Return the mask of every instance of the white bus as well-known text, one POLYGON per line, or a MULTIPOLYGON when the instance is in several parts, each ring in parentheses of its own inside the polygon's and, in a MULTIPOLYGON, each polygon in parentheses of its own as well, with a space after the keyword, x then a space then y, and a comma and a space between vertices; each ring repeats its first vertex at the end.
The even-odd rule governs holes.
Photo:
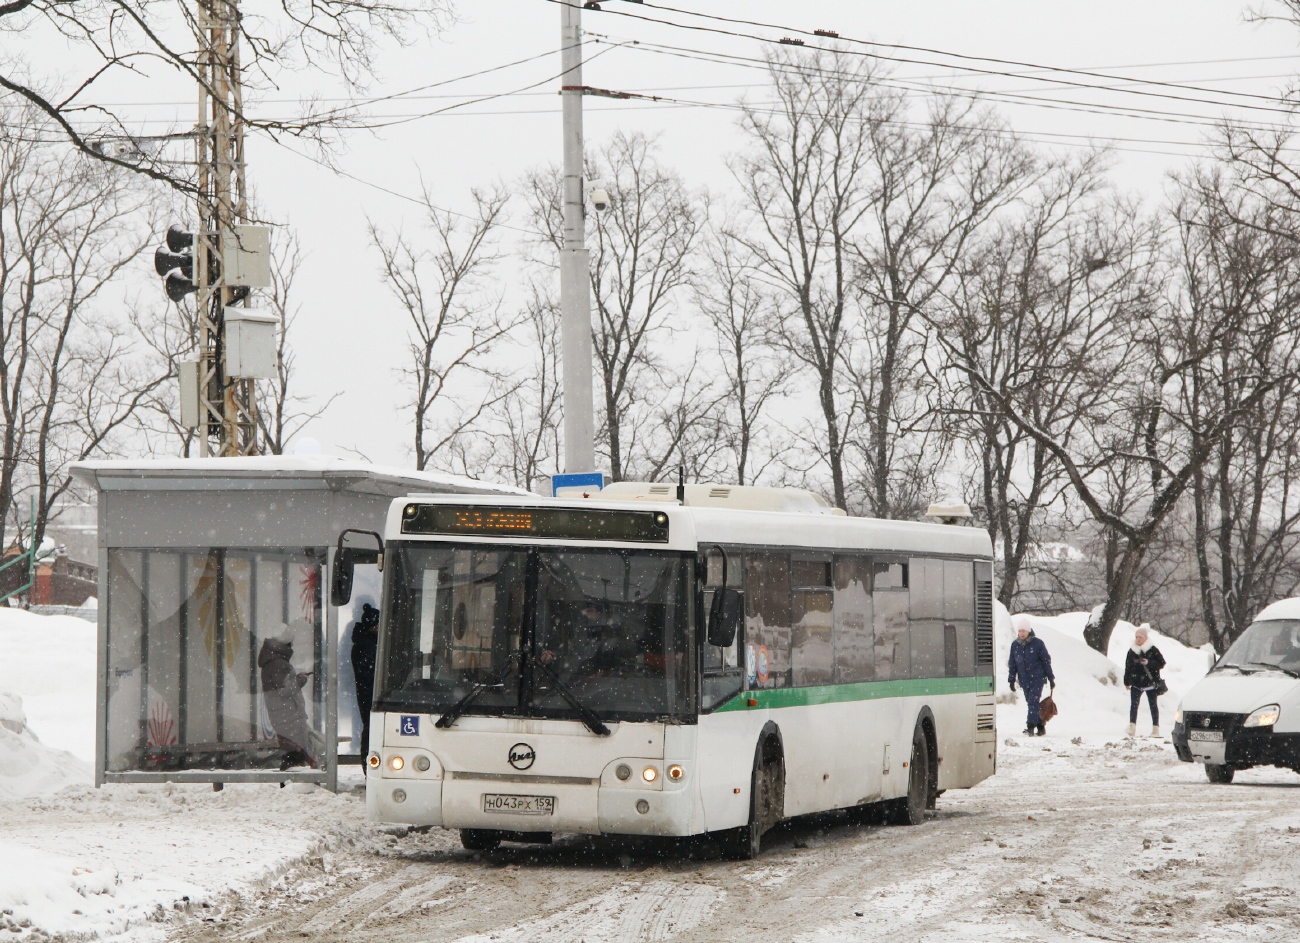
MULTIPOLYGON (((465 847, 490 850, 503 841, 548 841, 553 833, 715 837, 739 858, 757 854, 764 831, 790 816, 878 804, 897 823, 917 823, 945 789, 973 786, 995 770, 991 544, 983 529, 845 517, 806 491, 689 485, 680 503, 672 486, 623 484, 591 500, 414 496, 394 502, 381 549, 384 595, 367 772, 367 809, 373 820, 459 829, 465 847)), ((374 559, 374 552, 345 547, 342 535, 335 568, 334 602, 347 602, 352 562, 374 559)))

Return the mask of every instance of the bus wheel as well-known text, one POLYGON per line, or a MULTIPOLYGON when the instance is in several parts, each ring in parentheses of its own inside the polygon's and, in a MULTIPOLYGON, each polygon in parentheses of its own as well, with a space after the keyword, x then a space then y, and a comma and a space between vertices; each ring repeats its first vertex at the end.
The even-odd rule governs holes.
POLYGON ((779 746, 773 738, 764 743, 761 753, 761 765, 756 765, 751 779, 751 806, 748 824, 724 833, 723 848, 726 856, 734 860, 751 860, 760 854, 763 834, 780 820, 784 806, 784 768, 779 746))
POLYGON ((499 847, 501 840, 499 833, 493 830, 477 829, 460 829, 460 835, 461 843, 464 848, 471 851, 492 851, 499 847))
POLYGON ((1231 766, 1206 763, 1204 768, 1209 782, 1216 784, 1230 784, 1233 780, 1235 771, 1231 766))
POLYGON ((892 801, 889 818, 890 823, 896 825, 916 825, 922 823, 929 800, 931 782, 929 751, 924 732, 919 725, 914 732, 913 744, 909 766, 908 790, 905 796, 892 801))

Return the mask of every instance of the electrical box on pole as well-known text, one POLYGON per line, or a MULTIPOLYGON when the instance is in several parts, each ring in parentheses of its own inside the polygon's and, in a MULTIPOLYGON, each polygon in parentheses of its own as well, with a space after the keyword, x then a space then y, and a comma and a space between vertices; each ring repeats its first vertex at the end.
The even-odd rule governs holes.
POLYGON ((250 380, 255 379, 274 379, 277 375, 278 359, 276 337, 279 319, 276 315, 256 309, 233 307, 226 309, 224 320, 225 350, 225 375, 232 379, 250 380))
POLYGON ((222 282, 228 286, 242 286, 250 288, 266 288, 271 286, 270 252, 270 228, 262 226, 236 225, 222 237, 222 282))
POLYGON ((178 363, 179 381, 179 423, 182 428, 189 429, 197 428, 202 422, 200 381, 201 373, 199 360, 178 363))

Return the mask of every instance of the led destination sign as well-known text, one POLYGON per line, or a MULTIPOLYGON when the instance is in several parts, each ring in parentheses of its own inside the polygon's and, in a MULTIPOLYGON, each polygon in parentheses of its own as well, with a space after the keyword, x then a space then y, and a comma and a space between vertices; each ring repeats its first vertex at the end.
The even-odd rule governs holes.
POLYGON ((403 511, 401 530, 403 534, 424 535, 463 535, 487 537, 507 537, 666 543, 669 539, 668 515, 661 511, 633 511, 578 508, 525 508, 420 504, 408 504, 403 511))

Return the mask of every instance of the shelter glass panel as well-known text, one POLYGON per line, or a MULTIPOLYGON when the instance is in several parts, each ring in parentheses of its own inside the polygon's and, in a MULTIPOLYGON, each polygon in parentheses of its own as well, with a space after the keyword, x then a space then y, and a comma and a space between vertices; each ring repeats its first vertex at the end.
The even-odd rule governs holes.
POLYGON ((122 550, 109 550, 107 771, 278 769, 321 765, 324 755, 323 549, 248 551, 223 548, 207 550, 122 550))

